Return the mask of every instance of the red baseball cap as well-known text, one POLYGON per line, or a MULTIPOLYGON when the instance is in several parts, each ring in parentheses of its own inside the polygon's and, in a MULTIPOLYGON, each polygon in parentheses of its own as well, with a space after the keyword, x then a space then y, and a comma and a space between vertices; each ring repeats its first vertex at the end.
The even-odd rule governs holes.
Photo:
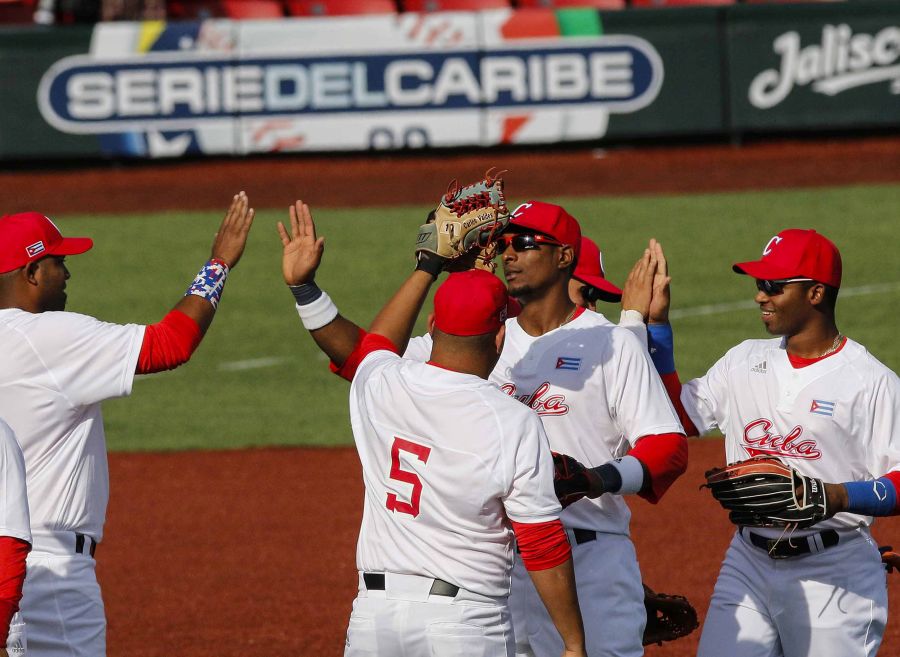
POLYGON ((839 250, 832 242, 812 229, 788 229, 779 233, 768 241, 759 260, 733 264, 733 270, 738 273, 745 274, 757 279, 777 280, 795 278, 809 278, 836 288, 840 288, 842 272, 842 263, 839 250))
POLYGON ((81 254, 92 248, 93 242, 90 238, 80 237, 67 238, 62 236, 59 230, 48 217, 36 212, 27 212, 0 217, 0 273, 6 273, 23 267, 29 263, 51 255, 62 256, 81 254))
POLYGON ((451 273, 447 279, 438 289, 434 298, 434 325, 444 333, 457 336, 471 336, 484 334, 496 331, 504 324, 507 318, 516 316, 521 308, 519 304, 509 297, 505 285, 497 276, 484 270, 473 269, 465 271, 451 273))
POLYGON ((529 201, 517 207, 511 216, 510 225, 544 234, 563 244, 571 246, 574 250, 576 259, 579 255, 581 244, 581 231, 578 223, 562 206, 536 201, 529 201))
POLYGON ((621 297, 622 290, 607 280, 605 276, 602 260, 602 254, 597 244, 589 238, 582 235, 580 245, 580 254, 572 277, 588 285, 614 295, 621 297))

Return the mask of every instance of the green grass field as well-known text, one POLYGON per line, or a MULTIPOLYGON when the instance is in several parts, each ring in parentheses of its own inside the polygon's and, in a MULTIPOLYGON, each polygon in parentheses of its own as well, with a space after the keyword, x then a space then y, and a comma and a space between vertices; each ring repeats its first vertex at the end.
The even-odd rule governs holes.
MULTIPOLYGON (((730 272, 733 261, 755 259, 770 236, 785 227, 814 227, 838 243, 844 258, 843 292, 838 307, 838 326, 897 372, 900 365, 897 309, 900 305, 900 263, 898 245, 900 186, 861 186, 830 189, 652 197, 547 199, 561 203, 581 221, 585 234, 599 242, 609 278, 620 285, 650 236, 663 241, 673 273, 673 309, 682 314, 672 321, 676 332, 676 358, 682 378, 700 375, 727 349, 743 339, 766 336, 753 306, 730 310, 726 305, 753 301, 753 281, 730 272), (698 307, 719 305, 708 314, 698 315, 698 307)), ((350 443, 346 383, 328 372, 326 361, 300 323, 280 275, 280 245, 274 227, 286 211, 260 211, 244 258, 229 280, 215 324, 191 362, 178 370, 137 379, 131 398, 107 402, 104 406, 109 447, 117 451, 288 445, 330 445, 350 443)), ((65 234, 93 236, 96 246, 89 254, 70 258, 69 310, 117 322, 153 323, 174 305, 206 258, 221 212, 90 217, 66 215, 57 221, 65 234)), ((327 237, 325 260, 317 278, 346 316, 366 326, 411 268, 413 236, 426 207, 399 207, 388 209, 314 210, 320 233, 327 237)), ((619 309, 606 306, 606 315, 617 320, 619 309)))

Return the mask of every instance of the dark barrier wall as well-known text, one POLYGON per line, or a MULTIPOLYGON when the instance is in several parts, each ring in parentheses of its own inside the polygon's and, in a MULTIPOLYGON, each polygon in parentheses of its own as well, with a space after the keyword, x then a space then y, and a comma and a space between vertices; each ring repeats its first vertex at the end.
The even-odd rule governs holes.
POLYGON ((109 23, 91 27, 3 29, 0 33, 0 72, 5 98, 0 105, 0 156, 6 159, 102 157, 178 157, 184 155, 481 146, 680 137, 694 135, 737 137, 744 133, 900 127, 900 1, 862 0, 843 3, 765 5, 600 12, 592 9, 540 10, 239 22, 222 20, 185 23, 109 23))
POLYGON ((87 52, 93 28, 91 27, 48 28, 38 27, 27 29, 3 28, 0 32, 0 87, 3 91, 0 106, 0 158, 95 157, 100 153, 97 139, 67 134, 54 129, 42 117, 37 108, 37 94, 39 81, 53 63, 67 56, 87 52))
POLYGON ((760 6, 736 6, 727 13, 727 60, 730 65, 731 132, 797 129, 864 128, 900 125, 900 2, 848 2, 816 5, 760 6))

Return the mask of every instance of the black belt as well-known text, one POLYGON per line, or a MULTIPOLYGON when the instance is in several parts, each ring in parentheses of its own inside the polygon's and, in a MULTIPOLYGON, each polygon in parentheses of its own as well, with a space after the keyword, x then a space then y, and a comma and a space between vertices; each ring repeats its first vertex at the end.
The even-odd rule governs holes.
POLYGON ((96 550, 97 542, 91 537, 83 534, 77 533, 76 534, 75 552, 83 555, 87 553, 93 558, 96 550), (87 552, 85 551, 87 546, 87 552))
MULTIPOLYGON (((434 578, 428 595, 436 595, 450 597, 455 597, 461 588, 443 580, 434 578)), ((363 573, 363 579, 367 590, 385 590, 386 586, 385 573, 363 573)))
POLYGON ((596 531, 577 528, 570 529, 575 540, 576 545, 578 545, 596 540, 597 535, 596 531))
POLYGON ((812 553, 820 552, 839 543, 840 539, 838 532, 832 529, 826 530, 819 533, 800 537, 788 537, 777 539, 769 538, 743 529, 753 545, 766 551, 769 556, 774 559, 782 559, 812 553), (817 537, 823 547, 819 548, 817 537))

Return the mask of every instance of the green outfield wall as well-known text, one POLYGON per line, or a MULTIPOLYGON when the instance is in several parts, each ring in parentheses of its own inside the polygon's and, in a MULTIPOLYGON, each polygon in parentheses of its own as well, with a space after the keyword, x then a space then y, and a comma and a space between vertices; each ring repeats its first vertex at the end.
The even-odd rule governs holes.
POLYGON ((0 29, 0 73, 5 97, 0 107, 0 155, 3 159, 128 157, 143 158, 314 151, 350 151, 534 144, 705 136, 736 138, 748 133, 789 133, 900 128, 900 4, 894 0, 862 0, 841 3, 759 5, 601 12, 591 9, 460 12, 440 14, 248 21, 109 23, 88 27, 0 29))

